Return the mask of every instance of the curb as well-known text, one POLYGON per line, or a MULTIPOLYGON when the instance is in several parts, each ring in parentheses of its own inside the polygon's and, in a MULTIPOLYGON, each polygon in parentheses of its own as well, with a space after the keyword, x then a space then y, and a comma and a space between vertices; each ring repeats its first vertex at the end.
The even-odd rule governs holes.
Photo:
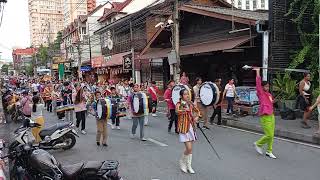
MULTIPOLYGON (((277 128, 275 130, 275 136, 288 139, 309 143, 313 144, 320 145, 320 137, 315 136, 311 135, 307 135, 298 133, 292 132, 285 130, 277 128)), ((263 130, 260 125, 255 125, 247 123, 232 119, 233 118, 227 118, 223 117, 223 119, 227 120, 227 126, 238 128, 242 129, 256 132, 263 133, 263 130)))

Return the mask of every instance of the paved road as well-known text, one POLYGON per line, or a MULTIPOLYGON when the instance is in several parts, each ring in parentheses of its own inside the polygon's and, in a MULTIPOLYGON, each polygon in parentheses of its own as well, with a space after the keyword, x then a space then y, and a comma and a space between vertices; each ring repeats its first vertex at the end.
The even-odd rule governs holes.
MULTIPOLYGON (((167 118, 161 114, 156 118, 150 117, 150 126, 146 127, 146 138, 151 138, 151 141, 142 142, 137 139, 129 139, 129 131, 131 124, 130 120, 122 119, 121 124, 121 130, 112 130, 108 126, 109 134, 108 147, 97 147, 95 143, 96 128, 95 121, 91 115, 87 120, 87 135, 80 135, 77 143, 73 149, 66 151, 51 151, 60 162, 67 164, 75 163, 80 161, 93 160, 115 159, 120 161, 120 174, 127 180, 150 180, 154 179, 167 180, 319 180, 320 149, 319 149, 275 139, 274 152, 279 158, 275 161, 264 156, 259 156, 253 148, 252 143, 260 136, 257 135, 223 127, 212 126, 210 130, 205 131, 224 160, 218 160, 208 145, 202 134, 198 130, 198 135, 199 139, 194 146, 194 157, 193 166, 196 172, 196 175, 185 174, 180 171, 177 163, 183 150, 183 144, 179 143, 176 135, 167 133, 167 118), (157 141, 161 143, 154 143, 157 141)), ((51 124, 57 122, 56 118, 51 114, 46 113, 46 123, 51 124)))

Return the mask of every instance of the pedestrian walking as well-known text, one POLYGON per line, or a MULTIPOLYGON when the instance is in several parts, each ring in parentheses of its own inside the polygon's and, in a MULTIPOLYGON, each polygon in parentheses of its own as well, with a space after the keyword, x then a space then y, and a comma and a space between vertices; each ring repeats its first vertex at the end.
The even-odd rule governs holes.
POLYGON ((230 79, 228 83, 229 84, 226 84, 223 94, 223 97, 226 97, 228 103, 227 110, 227 115, 233 114, 234 116, 235 114, 233 109, 233 105, 236 95, 237 97, 236 90, 234 83, 234 79, 230 79))
POLYGON ((120 98, 121 97, 117 94, 116 89, 115 87, 111 87, 110 89, 111 91, 111 95, 110 93, 109 97, 112 103, 112 113, 111 118, 112 122, 111 129, 115 129, 115 128, 119 130, 120 130, 120 117, 117 116, 120 98))
POLYGON ((320 94, 317 98, 316 102, 313 104, 314 105, 310 107, 310 111, 312 112, 312 110, 316 107, 317 107, 318 115, 318 129, 315 133, 316 135, 320 135, 320 94))
POLYGON ((219 100, 217 104, 212 107, 214 107, 214 111, 210 119, 210 123, 213 124, 213 122, 216 116, 218 116, 217 126, 218 125, 222 125, 220 124, 226 125, 226 120, 223 120, 222 122, 222 100, 223 96, 222 92, 221 81, 223 81, 219 78, 215 80, 215 83, 219 89, 219 97, 216 97, 220 99, 219 100))
POLYGON ((301 127, 307 129, 311 128, 311 127, 308 122, 308 120, 311 114, 310 108, 312 104, 312 96, 311 87, 311 83, 310 81, 311 77, 310 73, 304 73, 304 78, 300 81, 299 86, 299 95, 297 99, 297 104, 300 108, 303 112, 304 110, 303 120, 301 123, 301 127))
POLYGON ((202 79, 199 77, 197 77, 196 80, 196 84, 193 88, 194 94, 195 95, 194 104, 201 112, 201 118, 202 118, 204 122, 203 129, 210 129, 208 125, 208 118, 207 111, 208 113, 207 107, 202 104, 200 98, 200 88, 202 84, 202 79))
POLYGON ((98 116, 97 110, 97 106, 98 100, 102 98, 101 93, 100 91, 96 91, 95 94, 95 99, 92 105, 95 113, 97 128, 96 142, 97 146, 100 146, 101 142, 103 146, 108 146, 107 143, 107 120, 109 120, 105 117, 100 119, 98 116))
POLYGON ((175 81, 173 80, 170 80, 168 83, 166 91, 165 89, 164 97, 167 104, 167 115, 169 119, 168 132, 169 134, 171 131, 171 129, 174 122, 175 128, 175 133, 178 133, 177 128, 177 115, 175 110, 175 106, 172 100, 172 88, 174 87, 175 83, 175 81))
POLYGON ((30 104, 32 104, 32 97, 30 96, 28 91, 26 90, 25 89, 22 93, 22 99, 20 101, 22 102, 20 103, 21 105, 23 115, 30 118, 31 116, 31 109, 30 104))
MULTIPOLYGON (((128 103, 132 112, 132 121, 133 121, 131 133, 131 138, 134 138, 136 134, 136 130, 139 123, 140 131, 140 140, 142 141, 146 141, 146 139, 144 137, 144 121, 145 117, 143 116, 147 115, 146 109, 145 109, 141 111, 140 112, 140 108, 144 108, 139 106, 139 112, 138 113, 134 112, 133 101, 135 100, 133 99, 136 94, 138 97, 140 93, 140 95, 144 94, 140 91, 140 86, 137 84, 136 83, 133 87, 133 91, 131 95, 129 95, 128 99, 128 103)), ((140 100, 139 98, 139 105, 141 104, 141 101, 143 101, 142 97, 140 100)), ((146 95, 145 96, 146 98, 146 95)))
POLYGON ((85 128, 86 122, 86 101, 83 93, 83 89, 80 84, 75 84, 76 91, 77 92, 73 93, 74 105, 75 105, 74 110, 76 114, 76 127, 79 128, 81 122, 81 132, 82 134, 86 134, 85 128))
POLYGON ((266 144, 267 144, 267 148, 266 155, 267 156, 273 159, 276 159, 276 156, 272 153, 273 147, 274 138, 275 122, 274 110, 273 105, 274 99, 270 92, 269 91, 270 86, 268 82, 262 82, 260 75, 260 68, 255 68, 256 74, 256 86, 257 94, 259 101, 259 110, 258 112, 260 116, 260 122, 262 127, 264 131, 264 136, 262 136, 259 140, 254 143, 255 148, 258 153, 262 155, 263 151, 262 146, 266 144))
POLYGON ((156 82, 154 81, 152 81, 150 87, 148 88, 148 92, 151 96, 151 104, 150 102, 151 106, 150 108, 151 110, 152 116, 155 117, 158 115, 156 114, 158 99, 158 95, 160 92, 157 86, 156 87, 156 82))
POLYGON ((41 138, 39 134, 44 125, 45 120, 43 114, 44 104, 43 100, 40 96, 36 95, 37 96, 33 96, 32 100, 32 104, 29 104, 29 105, 32 109, 31 114, 31 118, 34 122, 39 124, 41 126, 32 128, 32 133, 35 138, 35 142, 38 143, 41 141, 41 138))
POLYGON ((185 149, 180 160, 179 159, 180 168, 183 172, 187 173, 188 172, 192 174, 196 173, 195 172, 192 167, 192 154, 193 142, 197 140, 197 136, 195 131, 196 127, 196 122, 197 124, 200 114, 200 112, 189 99, 189 92, 185 89, 180 91, 180 99, 178 103, 176 105, 176 111, 178 115, 178 125, 179 141, 185 145, 185 149))

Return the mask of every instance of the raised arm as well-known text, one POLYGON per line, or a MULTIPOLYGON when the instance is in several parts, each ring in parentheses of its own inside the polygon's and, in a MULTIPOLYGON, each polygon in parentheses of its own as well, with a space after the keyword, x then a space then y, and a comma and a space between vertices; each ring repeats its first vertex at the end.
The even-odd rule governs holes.
POLYGON ((263 90, 262 89, 262 85, 261 84, 262 82, 260 74, 260 68, 256 68, 254 69, 256 72, 256 89, 258 94, 261 94, 263 90))

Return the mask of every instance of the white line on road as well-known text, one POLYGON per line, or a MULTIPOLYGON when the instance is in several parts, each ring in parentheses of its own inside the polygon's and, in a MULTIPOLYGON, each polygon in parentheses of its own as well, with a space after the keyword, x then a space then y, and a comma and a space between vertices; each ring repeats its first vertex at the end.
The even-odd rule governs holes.
MULTIPOLYGON (((306 146, 318 149, 320 149, 320 146, 318 145, 316 145, 308 143, 301 142, 288 139, 277 137, 273 137, 276 139, 292 143, 306 146)), ((262 135, 264 134, 250 131, 237 128, 228 126, 220 126, 222 127, 235 130, 244 132, 257 135, 262 135)))
POLYGON ((156 144, 163 147, 167 147, 168 145, 158 141, 151 138, 147 138, 147 140, 156 144))

